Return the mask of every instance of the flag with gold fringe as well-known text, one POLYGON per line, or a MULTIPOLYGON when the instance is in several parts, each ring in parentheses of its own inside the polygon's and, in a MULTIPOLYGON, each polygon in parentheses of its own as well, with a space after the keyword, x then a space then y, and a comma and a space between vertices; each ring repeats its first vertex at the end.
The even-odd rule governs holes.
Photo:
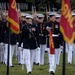
POLYGON ((60 31, 62 32, 64 40, 66 41, 64 42, 67 42, 71 44, 73 43, 74 39, 75 30, 74 27, 74 22, 71 11, 70 0, 62 0, 62 8, 60 22, 60 31))
POLYGON ((9 0, 9 4, 8 15, 7 19, 10 24, 11 31, 15 33, 16 34, 20 33, 19 32, 19 27, 20 29, 19 24, 19 20, 18 13, 17 9, 16 2, 15 0, 9 0))
POLYGON ((55 54, 54 42, 52 35, 52 29, 50 29, 49 36, 49 44, 50 50, 50 54, 55 54))

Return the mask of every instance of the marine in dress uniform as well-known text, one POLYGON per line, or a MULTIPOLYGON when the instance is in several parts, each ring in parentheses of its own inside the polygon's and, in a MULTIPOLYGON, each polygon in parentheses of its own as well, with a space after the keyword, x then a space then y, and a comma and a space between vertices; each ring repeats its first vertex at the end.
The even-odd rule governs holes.
MULTIPOLYGON (((57 57, 57 51, 59 48, 59 24, 56 20, 55 15, 55 13, 51 13, 50 16, 50 20, 46 25, 46 29, 47 33, 46 31, 47 35, 48 35, 50 31, 51 28, 52 30, 52 35, 54 42, 55 54, 50 54, 50 59, 49 68, 49 72, 52 74, 54 74, 56 70, 56 63, 57 59, 56 61, 57 57)), ((48 48, 49 46, 49 39, 48 41, 48 48)))
MULTIPOLYGON (((3 41, 5 45, 5 49, 4 56, 5 63, 7 66, 7 61, 8 49, 9 37, 8 39, 9 33, 9 28, 7 26, 7 20, 5 19, 3 23, 3 41)), ((16 42, 16 34, 11 31, 10 32, 10 46, 9 51, 10 49, 9 54, 9 66, 12 67, 13 67, 12 60, 15 48, 16 42)))
MULTIPOLYGON (((23 51, 25 50, 21 49, 23 50, 19 50, 18 45, 20 41, 22 33, 22 31, 23 27, 26 22, 25 20, 25 16, 29 14, 27 14, 22 12, 20 16, 19 17, 19 21, 20 25, 19 23, 20 27, 20 32, 17 36, 17 45, 16 43, 17 48, 16 46, 17 50, 16 48, 18 60, 18 64, 25 64, 24 57, 24 52, 23 51)), ((23 47, 23 44, 20 45, 23 47)))
MULTIPOLYGON (((56 60, 56 64, 59 65, 60 59, 60 55, 63 48, 63 37, 61 32, 59 32, 59 41, 60 39, 59 44, 60 44, 59 49, 58 49, 56 54, 57 54, 56 58, 57 56, 56 60)), ((60 15, 58 14, 55 15, 56 19, 56 20, 60 26, 60 15)))
POLYGON ((4 61, 4 53, 3 46, 4 48, 3 43, 3 38, 2 40, 3 36, 2 33, 3 35, 3 29, 2 18, 0 14, 0 60, 2 64, 4 61))
POLYGON ((25 61, 27 72, 27 73, 31 73, 32 72, 33 64, 35 56, 35 51, 38 46, 39 48, 39 45, 38 41, 39 43, 39 38, 37 26, 35 24, 34 26, 32 22, 33 16, 31 15, 27 15, 26 18, 27 19, 26 23, 23 28, 22 31, 21 40, 19 44, 19 48, 20 48, 22 41, 23 43, 23 47, 24 51, 25 61))
MULTIPOLYGON (((75 48, 74 47, 75 40, 74 38, 74 43, 72 44, 67 43, 67 53, 68 55, 67 59, 68 57, 67 61, 68 59, 68 64, 72 64, 72 58, 74 53, 75 55, 75 51, 73 54, 73 52, 75 48)), ((74 19, 74 27, 75 25, 75 13, 73 12, 72 11, 72 15, 74 19)), ((75 59, 75 58, 74 57, 74 59, 75 59)))
POLYGON ((40 65, 44 65, 44 56, 45 50, 46 42, 45 29, 44 19, 44 15, 42 14, 37 14, 38 22, 38 26, 39 34, 39 38, 40 48, 39 52, 40 50, 40 65))
MULTIPOLYGON (((73 47, 73 62, 75 65, 75 40, 74 38, 73 47)), ((75 26, 75 13, 73 11, 72 15, 74 19, 74 28, 75 26)))
POLYGON ((68 48, 69 46, 68 50, 67 54, 68 52, 68 64, 72 64, 72 56, 73 44, 69 44, 68 42, 68 48))

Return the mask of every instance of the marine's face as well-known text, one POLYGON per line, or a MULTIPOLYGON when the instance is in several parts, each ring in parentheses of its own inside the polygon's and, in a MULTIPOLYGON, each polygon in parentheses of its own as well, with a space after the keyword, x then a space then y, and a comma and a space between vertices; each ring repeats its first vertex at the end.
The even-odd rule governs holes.
POLYGON ((30 18, 28 18, 27 21, 28 24, 32 24, 32 19, 30 18))
POLYGON ((55 21, 60 22, 60 17, 55 19, 57 20, 55 21))
POLYGON ((43 22, 44 18, 38 18, 38 20, 41 24, 43 22))
POLYGON ((73 16, 74 22, 75 20, 75 16, 73 16))
POLYGON ((56 19, 54 14, 51 19, 53 21, 57 20, 56 19))
POLYGON ((1 15, 0 17, 0 21, 2 21, 1 15))

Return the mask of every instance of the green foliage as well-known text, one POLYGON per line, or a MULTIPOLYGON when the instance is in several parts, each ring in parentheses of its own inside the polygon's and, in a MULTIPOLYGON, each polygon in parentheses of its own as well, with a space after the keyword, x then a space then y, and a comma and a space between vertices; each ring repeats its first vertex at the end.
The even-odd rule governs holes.
POLYGON ((61 3, 62 0, 56 0, 57 3, 61 3))
MULTIPOLYGON (((75 0, 70 0, 71 5, 72 9, 75 9, 75 0)), ((56 0, 57 3, 61 4, 62 0, 56 0)))
POLYGON ((71 1, 71 5, 72 9, 75 9, 75 0, 69 0, 71 1))
MULTIPOLYGON (((53 7, 54 4, 55 8, 59 9, 57 10, 61 9, 61 6, 62 0, 26 0, 26 2, 30 2, 35 3, 38 8, 39 11, 42 11, 40 10, 45 11, 45 9, 47 5, 50 6, 51 11, 53 7)), ((72 10, 75 9, 75 0, 70 0, 71 4, 72 10)))

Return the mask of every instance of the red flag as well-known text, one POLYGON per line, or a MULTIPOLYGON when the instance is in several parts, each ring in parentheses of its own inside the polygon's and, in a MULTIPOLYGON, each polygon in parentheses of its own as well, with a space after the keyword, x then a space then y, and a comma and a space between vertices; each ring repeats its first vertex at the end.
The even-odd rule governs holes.
POLYGON ((19 27, 20 29, 19 24, 19 19, 17 10, 16 1, 14 0, 9 0, 9 7, 7 20, 10 22, 10 26, 12 31, 17 34, 19 33, 19 27))
POLYGON ((72 44, 74 40, 74 21, 72 16, 71 11, 70 1, 68 0, 62 0, 62 9, 60 21, 60 30, 62 33, 64 37, 64 40, 69 43, 72 44))
POLYGON ((50 54, 55 54, 54 42, 53 39, 52 34, 52 30, 50 29, 49 37, 49 41, 50 49, 50 54))

